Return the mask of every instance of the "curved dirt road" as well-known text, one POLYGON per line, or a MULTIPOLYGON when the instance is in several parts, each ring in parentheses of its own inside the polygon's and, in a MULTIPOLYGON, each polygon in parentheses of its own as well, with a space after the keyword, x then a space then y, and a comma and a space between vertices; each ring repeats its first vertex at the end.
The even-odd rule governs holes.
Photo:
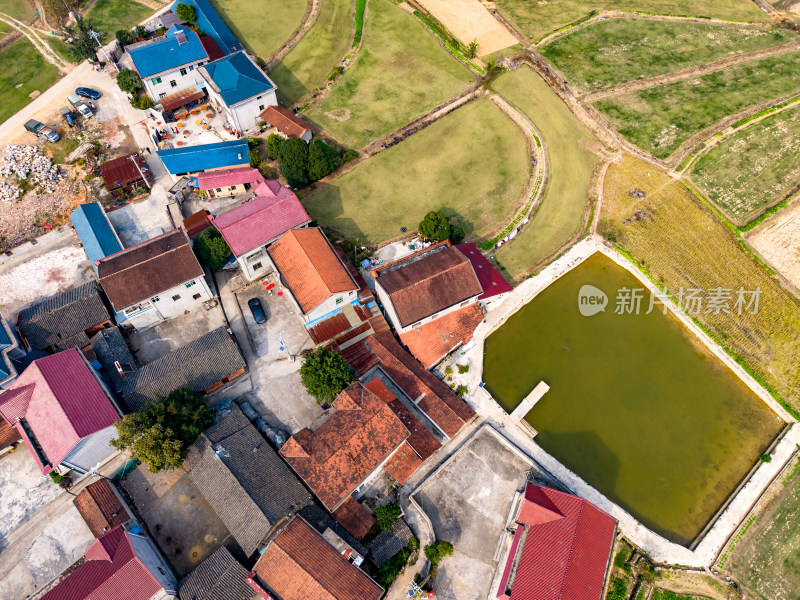
POLYGON ((47 42, 42 39, 37 32, 28 26, 14 18, 4 13, 0 13, 0 20, 18 31, 27 38, 42 55, 46 61, 57 67, 60 71, 65 72, 71 70, 74 65, 65 61, 52 50, 47 42))

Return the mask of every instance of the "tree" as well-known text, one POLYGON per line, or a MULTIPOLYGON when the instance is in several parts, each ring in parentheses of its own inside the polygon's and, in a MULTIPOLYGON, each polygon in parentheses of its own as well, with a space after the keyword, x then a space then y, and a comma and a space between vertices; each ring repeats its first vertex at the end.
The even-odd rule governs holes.
POLYGON ((199 262, 203 265, 207 266, 213 270, 218 270, 222 268, 231 255, 231 250, 218 230, 214 227, 209 227, 203 231, 197 239, 194 245, 194 250, 199 262))
POLYGON ((181 2, 177 4, 176 12, 179 18, 185 22, 195 26, 197 20, 196 7, 192 4, 188 4, 181 2))
MULTIPOLYGON (((74 26, 65 26, 64 30, 73 54, 78 62, 88 59, 95 60, 98 48, 98 42, 91 34, 95 30, 93 22, 89 19, 85 19, 80 14, 75 13, 76 22, 74 26)), ((103 42, 104 34, 101 32, 97 32, 101 45, 103 42)))
POLYGON ((330 349, 321 348, 303 357, 304 361, 300 369, 301 380, 309 394, 315 398, 318 403, 331 401, 353 381, 352 371, 342 355, 330 349))
POLYGON ((115 34, 116 40, 123 46, 135 43, 137 39, 132 31, 128 30, 118 30, 115 34))
POLYGON ((424 237, 432 240, 441 241, 448 239, 451 228, 448 218, 440 211, 430 211, 419 225, 419 233, 424 237))
POLYGON ((311 181, 316 181, 324 177, 332 172, 336 169, 336 162, 338 158, 338 154, 336 150, 320 140, 315 140, 310 146, 308 152, 308 174, 311 181))
POLYGON ((154 103, 151 97, 146 94, 141 95, 134 95, 131 101, 131 105, 135 108, 142 110, 154 107, 154 103))
POLYGON ((395 503, 384 504, 376 508, 374 513, 377 523, 381 530, 386 531, 391 531, 392 527, 399 517, 401 513, 401 508, 399 503, 395 502, 395 503))
POLYGON ((259 152, 257 148, 249 149, 249 162, 250 166, 255 168, 259 166, 263 162, 263 158, 259 152))
POLYGON ((478 44, 476 39, 475 39, 469 43, 467 47, 467 57, 470 58, 474 58, 476 55, 478 47, 478 44))
POLYGON ((138 90, 143 89, 143 83, 137 72, 128 68, 124 68, 117 74, 116 81, 119 88, 124 92, 136 94, 138 90))
POLYGON ((273 133, 268 137, 265 145, 268 153, 271 158, 276 160, 279 158, 280 150, 285 138, 277 134, 273 133))
POLYGON ((203 395, 191 391, 185 387, 171 392, 167 397, 148 403, 141 412, 128 414, 115 423, 119 436, 110 442, 118 450, 130 449, 133 455, 147 464, 150 472, 155 473, 165 469, 174 469, 180 467, 183 462, 185 451, 212 422, 214 413, 207 407, 203 395))
POLYGON ((427 558, 431 563, 434 568, 444 557, 453 555, 453 544, 447 541, 438 541, 428 545, 424 548, 424 552, 427 558))
POLYGON ((308 172, 308 156, 309 152, 308 145, 303 141, 297 138, 291 138, 284 141, 281 145, 279 153, 280 168, 280 172, 287 180, 288 185, 293 188, 302 188, 310 183, 308 172))

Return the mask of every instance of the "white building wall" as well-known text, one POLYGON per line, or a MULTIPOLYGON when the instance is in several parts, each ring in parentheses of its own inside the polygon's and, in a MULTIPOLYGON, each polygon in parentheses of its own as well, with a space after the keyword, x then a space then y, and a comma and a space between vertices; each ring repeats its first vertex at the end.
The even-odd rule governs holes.
POLYGON ((399 317, 387 292, 380 284, 380 276, 376 280, 376 292, 387 314, 391 323, 399 335, 405 333, 423 325, 469 305, 477 301, 478 294, 461 302, 453 305, 430 316, 404 327, 401 324, 399 317))
POLYGON ((310 322, 331 312, 337 308, 341 308, 346 304, 348 304, 357 299, 357 295, 358 289, 346 292, 338 293, 330 296, 315 308, 303 316, 306 323, 310 322))
POLYGON ((164 96, 176 93, 194 85, 205 83, 197 67, 208 61, 205 60, 193 62, 173 70, 163 72, 146 78, 142 78, 146 90, 154 102, 158 103, 159 99, 164 96), (181 75, 181 69, 186 69, 186 75, 181 75), (160 83, 152 83, 156 78, 160 78, 160 83), (170 83, 175 80, 175 87, 170 83))
POLYGON ((260 129, 259 124, 260 120, 259 115, 267 106, 277 106, 278 104, 275 88, 263 94, 237 104, 230 108, 235 115, 236 121, 239 125, 240 130, 244 132, 250 132, 260 129))
POLYGON ((166 595, 161 592, 157 592, 154 598, 168 598, 177 594, 177 580, 171 569, 149 539, 129 532, 129 538, 137 556, 145 566, 162 585, 166 595))
POLYGON ((138 329, 145 329, 163 320, 177 316, 212 298, 213 296, 204 276, 196 278, 164 291, 139 304, 145 309, 140 312, 126 315, 129 322, 138 329), (173 296, 179 296, 178 300, 173 300, 173 296), (193 297, 199 293, 199 298, 193 297))

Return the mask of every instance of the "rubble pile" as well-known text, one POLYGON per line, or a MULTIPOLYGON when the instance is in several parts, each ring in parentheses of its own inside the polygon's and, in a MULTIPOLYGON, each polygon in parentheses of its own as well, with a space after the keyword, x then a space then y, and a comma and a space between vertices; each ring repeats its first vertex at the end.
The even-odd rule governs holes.
POLYGON ((41 187, 45 192, 52 193, 63 177, 58 168, 54 166, 50 158, 44 155, 38 147, 30 145, 8 145, 4 150, 2 154, 3 161, 0 165, 0 176, 7 178, 13 175, 22 180, 28 180, 30 175, 30 181, 32 185, 41 187))
POLYGON ((8 203, 12 201, 17 199, 21 195, 22 191, 18 186, 8 184, 8 183, 0 181, 0 201, 8 203))

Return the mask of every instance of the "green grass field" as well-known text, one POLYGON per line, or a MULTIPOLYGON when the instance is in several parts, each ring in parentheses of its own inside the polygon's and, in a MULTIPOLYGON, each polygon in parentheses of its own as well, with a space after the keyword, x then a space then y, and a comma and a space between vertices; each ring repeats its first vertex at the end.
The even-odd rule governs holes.
POLYGON ((24 37, 16 41, 8 47, 0 51, 0 63, 3 67, 0 71, 0 122, 4 121, 32 101, 30 94, 36 90, 43 92, 53 84, 58 78, 58 69, 46 61, 31 43, 24 37), (17 88, 20 83, 21 87, 17 88))
POLYGON ((633 12, 645 12, 678 16, 704 16, 736 21, 763 22, 769 19, 751 0, 697 0, 690 2, 679 0, 550 0, 546 1, 530 0, 497 0, 496 4, 502 13, 527 37, 535 42, 544 35, 569 24, 587 15, 593 10, 617 10, 633 12))
POLYGON ((75 58, 69 45, 59 38, 51 35, 41 35, 47 42, 51 49, 63 59, 71 63, 75 63, 75 58))
POLYGON ((551 177, 540 205, 534 217, 512 241, 498 250, 496 256, 499 263, 515 278, 519 278, 556 251, 579 230, 587 201, 590 180, 596 161, 595 155, 587 149, 597 143, 594 138, 574 116, 560 99, 532 69, 525 67, 499 76, 493 85, 495 91, 519 108, 535 125, 540 132, 548 149, 551 177))
POLYGON ((393 147, 380 153, 328 184, 319 184, 303 201, 310 215, 322 225, 331 226, 349 236, 376 244, 402 235, 401 226, 413 231, 428 211, 443 209, 447 215, 459 215, 469 239, 489 234, 507 221, 517 206, 529 173, 528 154, 522 132, 486 98, 480 98, 458 109, 393 147))
POLYGON ((694 79, 681 81, 599 101, 594 106, 609 117, 619 132, 634 144, 660 158, 666 158, 693 135, 729 116, 764 102, 800 91, 800 80, 798 76, 799 52, 791 52, 741 64, 694 79))
POLYGON ((800 41, 800 37, 787 30, 685 22, 652 21, 637 19, 607 19, 579 29, 555 40, 541 48, 541 54, 558 68, 572 86, 588 91, 610 87, 621 83, 664 74, 722 59, 737 54, 800 41))
POLYGON ((314 24, 298 43, 269 74, 277 86, 279 94, 293 104, 311 91, 323 85, 336 66, 341 62, 348 50, 351 34, 351 12, 353 5, 353 0, 323 0, 320 12, 314 24))
POLYGON ((474 80, 472 73, 448 53, 424 27, 421 23, 390 0, 371 0, 368 6, 362 45, 354 64, 340 76, 330 94, 304 116, 326 130, 328 134, 351 147, 360 148, 412 121, 461 92, 474 80))
POLYGON ((85 16, 93 22, 97 30, 106 34, 106 40, 113 39, 116 31, 123 29, 131 29, 151 15, 155 13, 155 10, 132 0, 97 0, 85 16))
POLYGON ((210 0, 238 40, 252 53, 263 58, 267 59, 281 47, 301 24, 308 4, 307 0, 210 0))
POLYGON ((700 597, 691 595, 680 594, 660 588, 654 588, 651 596, 651 600, 704 600, 700 597))
POLYGON ((800 186, 800 108, 794 108, 771 116, 735 134, 697 161, 692 172, 692 178, 716 204, 720 206, 736 224, 742 225, 756 217, 768 207, 786 197, 800 186))
MULTIPOLYGON (((36 14, 32 3, 28 0, 0 0, 0 12, 8 15, 26 24, 31 24, 36 18, 36 14)), ((4 31, 6 26, 3 24, 4 31)))

